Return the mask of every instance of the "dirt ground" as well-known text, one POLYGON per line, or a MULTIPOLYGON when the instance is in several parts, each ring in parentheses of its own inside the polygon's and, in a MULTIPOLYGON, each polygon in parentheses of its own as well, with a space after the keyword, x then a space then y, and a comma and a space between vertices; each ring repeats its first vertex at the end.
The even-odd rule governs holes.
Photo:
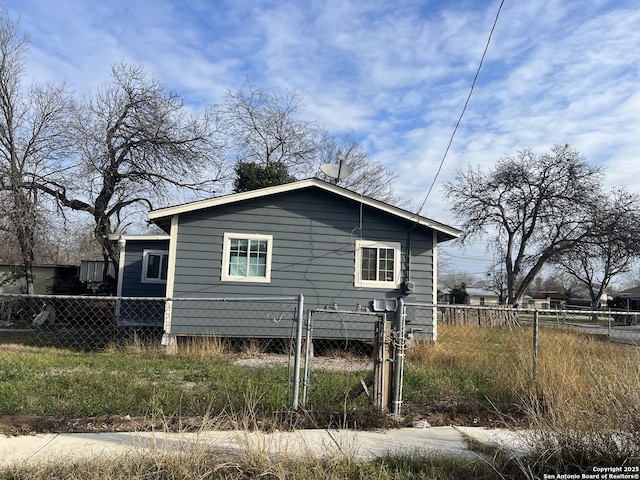
POLYGON ((114 416, 85 417, 79 418, 60 416, 1 415, 0 420, 0 434, 10 436, 24 435, 40 433, 88 433, 121 432, 160 430, 182 431, 197 429, 203 422, 202 418, 181 418, 179 421, 175 420, 142 418, 114 416))
MULTIPOLYGON (((164 431, 195 431, 207 424, 205 419, 196 417, 156 419, 115 415, 94 417, 39 416, 21 415, 2 415, 0 419, 0 435, 15 436, 42 433, 92 433, 159 430, 164 431)), ((395 418, 382 414, 372 416, 371 412, 363 414, 365 418, 358 419, 359 428, 367 429, 409 427, 422 420, 427 422, 432 426, 476 426, 493 427, 520 426, 524 419, 517 414, 503 415, 479 406, 473 407, 434 405, 428 408, 405 404, 402 418, 395 418)), ((266 430, 279 427, 265 420, 264 425, 266 430)), ((233 423, 229 422, 228 428, 233 428, 233 423)), ((300 422, 300 426, 304 428, 304 422, 300 422)))

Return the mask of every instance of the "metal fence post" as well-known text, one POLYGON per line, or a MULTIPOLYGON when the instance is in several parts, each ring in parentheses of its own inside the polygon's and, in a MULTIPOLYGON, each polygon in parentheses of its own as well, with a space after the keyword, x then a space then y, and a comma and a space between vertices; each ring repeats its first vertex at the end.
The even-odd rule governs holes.
POLYGON ((311 311, 308 311, 305 338, 305 355, 303 377, 302 406, 305 408, 307 404, 307 392, 309 384, 310 366, 311 357, 313 344, 312 343, 312 338, 313 316, 311 311))
POLYGON ((538 366, 538 344, 539 322, 539 314, 538 310, 534 310, 533 335, 533 380, 537 382, 538 366))
POLYGON ((300 374, 301 352, 302 348, 301 346, 302 342, 304 299, 304 297, 301 293, 298 298, 297 324, 294 365, 293 396, 292 406, 293 410, 297 410, 299 405, 300 374))
POLYGON ((392 413, 396 415, 400 415, 402 400, 402 394, 403 372, 405 352, 406 308, 403 297, 401 297, 398 302, 400 314, 398 320, 398 327, 397 334, 394 340, 395 354, 394 363, 392 397, 392 413))

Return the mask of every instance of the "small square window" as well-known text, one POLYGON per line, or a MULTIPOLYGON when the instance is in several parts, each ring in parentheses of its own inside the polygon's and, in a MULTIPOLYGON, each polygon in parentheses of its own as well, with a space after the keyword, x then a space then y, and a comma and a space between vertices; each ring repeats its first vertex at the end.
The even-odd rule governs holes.
POLYGON ((271 262, 272 236, 268 235, 233 233, 225 233, 223 247, 223 260, 221 281, 270 282, 271 262))
POLYGON ((142 283, 166 283, 167 276, 168 256, 168 251, 150 250, 144 250, 143 253, 142 278, 142 283))

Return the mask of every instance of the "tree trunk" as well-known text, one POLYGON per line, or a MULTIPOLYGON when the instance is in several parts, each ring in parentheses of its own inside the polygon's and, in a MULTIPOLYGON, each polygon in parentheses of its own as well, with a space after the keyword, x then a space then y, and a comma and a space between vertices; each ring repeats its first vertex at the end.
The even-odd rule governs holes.
POLYGON ((15 187, 13 193, 16 234, 20 248, 25 277, 26 289, 26 293, 31 295, 35 293, 33 269, 35 261, 34 250, 34 230, 29 222, 33 221, 33 212, 29 200, 20 187, 15 187))

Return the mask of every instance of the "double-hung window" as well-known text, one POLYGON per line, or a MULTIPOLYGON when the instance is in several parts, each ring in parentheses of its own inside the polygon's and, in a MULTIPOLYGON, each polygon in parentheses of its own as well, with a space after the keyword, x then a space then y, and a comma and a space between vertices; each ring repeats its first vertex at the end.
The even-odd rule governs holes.
POLYGON ((155 250, 144 250, 143 255, 142 274, 141 283, 166 283, 167 277, 168 253, 167 251, 155 250))
POLYGON ((271 235, 232 233, 224 233, 222 270, 221 281, 257 282, 270 282, 271 270, 271 256, 273 239, 271 235))
POLYGON ((396 288, 400 286, 400 243, 392 242, 377 242, 362 240, 357 240, 355 248, 355 287, 362 287, 385 288, 396 288))

